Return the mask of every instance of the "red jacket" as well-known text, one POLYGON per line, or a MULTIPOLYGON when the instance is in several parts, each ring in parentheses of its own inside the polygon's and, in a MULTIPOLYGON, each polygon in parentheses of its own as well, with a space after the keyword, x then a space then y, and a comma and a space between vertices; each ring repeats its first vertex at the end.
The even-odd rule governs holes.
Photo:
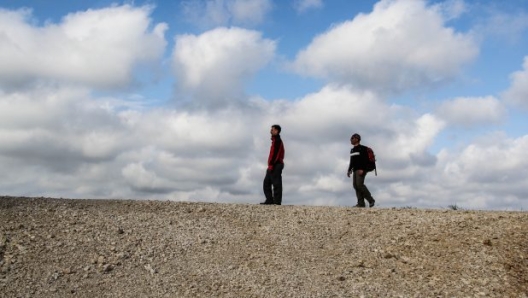
POLYGON ((283 160, 285 155, 285 151, 283 143, 279 134, 271 138, 272 142, 269 155, 268 162, 268 170, 273 170, 273 166, 278 163, 283 164, 283 160))

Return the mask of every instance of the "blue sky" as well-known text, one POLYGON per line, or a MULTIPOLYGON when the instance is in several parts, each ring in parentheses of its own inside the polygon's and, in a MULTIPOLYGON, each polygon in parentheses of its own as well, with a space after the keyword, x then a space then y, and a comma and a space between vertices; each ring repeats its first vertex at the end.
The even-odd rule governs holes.
POLYGON ((286 147, 284 203, 300 205, 356 205, 350 180, 346 177, 350 134, 357 132, 363 136, 363 143, 374 148, 378 159, 378 176, 368 174, 367 183, 381 207, 402 207, 444 208, 453 204, 470 209, 527 210, 528 202, 527 120, 528 102, 528 0, 501 2, 451 0, 447 1, 243 0, 131 1, 0 1, 0 167, 0 193, 6 195, 51 196, 78 198, 118 198, 247 203, 263 201, 262 186, 269 147, 269 126, 281 123, 286 147))

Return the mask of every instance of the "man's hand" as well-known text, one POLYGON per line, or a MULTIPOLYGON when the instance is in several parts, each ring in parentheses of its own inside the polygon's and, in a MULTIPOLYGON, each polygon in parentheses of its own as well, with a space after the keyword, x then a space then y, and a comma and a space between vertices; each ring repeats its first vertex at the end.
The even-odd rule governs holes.
POLYGON ((350 177, 351 172, 349 170, 347 173, 347 177, 350 177))

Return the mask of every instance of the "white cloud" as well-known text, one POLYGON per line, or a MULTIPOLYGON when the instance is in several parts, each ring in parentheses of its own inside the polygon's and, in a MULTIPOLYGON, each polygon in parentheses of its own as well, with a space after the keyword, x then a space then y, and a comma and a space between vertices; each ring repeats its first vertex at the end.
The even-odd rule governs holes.
POLYGON ((459 17, 463 14, 468 12, 468 8, 464 0, 447 0, 447 1, 436 4, 435 6, 443 16, 444 19, 447 20, 455 19, 459 17))
POLYGON ((240 23, 244 24, 251 23, 259 23, 263 22, 265 14, 267 14, 272 8, 272 3, 268 0, 238 0, 229 2, 230 11, 232 12, 235 23, 240 23))
POLYGON ((234 28, 218 28, 199 35, 181 35, 176 37, 176 43, 173 53, 173 67, 183 91, 192 94, 194 104, 203 105, 211 108, 224 106, 227 102, 237 101, 243 92, 243 84, 249 80, 258 70, 269 62, 274 56, 276 45, 274 41, 262 38, 261 33, 236 27, 234 28))
POLYGON ((439 156, 438 167, 434 173, 436 180, 443 186, 441 198, 443 202, 461 203, 461 207, 504 209, 507 205, 511 208, 519 209, 526 205, 524 201, 528 194, 525 182, 528 177, 528 161, 524 156, 528 146, 528 136, 523 136, 516 139, 509 138, 502 134, 492 133, 467 146, 460 151, 442 152, 439 156))
POLYGON ((129 184, 131 188, 140 191, 157 193, 161 193, 170 192, 170 190, 174 188, 173 184, 169 181, 165 179, 159 177, 156 173, 146 170, 141 163, 131 163, 126 166, 122 169, 122 173, 124 178, 129 184))
POLYGON ((323 8, 324 4, 322 0, 294 0, 294 1, 293 5, 295 10, 299 13, 303 13, 311 9, 318 9, 323 8))
MULTIPOLYGON (((36 194, 45 191, 59 195, 69 191, 64 185, 75 186, 76 196, 93 195, 94 189, 102 196, 140 197, 147 194, 162 198, 183 198, 207 186, 219 191, 219 196, 232 195, 231 201, 239 195, 243 201, 260 199, 261 187, 269 145, 269 126, 274 123, 282 124, 287 153, 285 176, 286 190, 292 201, 310 203, 310 191, 303 188, 318 173, 315 193, 325 192, 329 189, 341 190, 330 196, 337 202, 348 182, 343 176, 348 165, 349 136, 354 131, 364 132, 364 139, 375 147, 385 167, 390 164, 391 154, 382 143, 395 141, 395 128, 385 120, 400 115, 400 110, 389 108, 371 94, 328 86, 319 92, 293 103, 251 100, 245 110, 227 108, 213 112, 164 110, 138 111, 122 111, 108 109, 105 102, 91 98, 83 91, 68 89, 40 89, 24 94, 2 94, 0 101, 3 107, 2 128, 0 132, 0 154, 12 168, 7 171, 29 186, 26 191, 36 194), (39 169, 36 176, 26 172, 28 159, 32 167, 39 169), (33 110, 48 116, 28 121, 33 110), (378 118, 362 117, 363 112, 377 110, 378 118), (324 184, 335 177, 342 177, 342 181, 335 181, 332 186, 324 184), (42 172, 51 179, 42 182, 42 172), (105 179, 97 177, 103 172, 105 179), (382 132, 376 136, 375 131, 382 132)), ((417 142, 408 137, 405 152, 423 152, 423 136, 417 136, 417 142)), ((420 134, 412 125, 408 124, 411 134, 420 134)), ((10 185, 14 181, 6 178, 3 183, 10 185)), ((393 171, 388 168, 385 174, 393 171)))
POLYGON ((67 172, 85 162, 101 162, 115 158, 121 150, 129 145, 129 140, 123 126, 115 116, 99 106, 97 102, 90 101, 86 90, 80 90, 65 88, 57 90, 52 88, 39 88, 26 92, 0 93, 0 142, 2 146, 1 152, 6 156, 17 160, 35 162, 52 171, 67 172))
POLYGON ((437 114, 448 123, 455 126, 463 126, 467 127, 497 124, 504 120, 506 115, 506 109, 500 101, 490 95, 486 97, 478 98, 458 98, 448 101, 442 102, 437 110, 437 114))
POLYGON ((524 108, 528 108, 528 56, 524 57, 523 70, 515 72, 510 76, 511 80, 511 85, 508 90, 503 93, 503 98, 508 102, 514 105, 519 106, 524 108))
POLYGON ((503 42, 505 41, 509 43, 514 44, 522 40, 523 37, 528 28, 528 15, 525 11, 521 10, 513 12, 507 12, 501 11, 496 5, 491 7, 486 7, 486 14, 490 14, 482 19, 473 29, 474 33, 484 37, 490 37, 495 38, 503 42))
POLYGON ((84 90, 43 88, 23 93, 0 94, 0 162, 4 170, 0 174, 0 186, 7 194, 44 195, 68 197, 138 198, 249 203, 262 201, 262 185, 270 143, 269 126, 274 123, 281 123, 286 150, 284 177, 285 204, 354 205, 355 201, 350 180, 346 178, 350 146, 349 137, 354 131, 363 134, 362 143, 374 147, 378 160, 378 176, 368 175, 367 183, 381 206, 445 207, 452 203, 467 208, 521 208, 527 191, 524 185, 528 175, 524 154, 528 148, 528 138, 508 139, 500 135, 484 138, 458 151, 442 151, 435 156, 427 152, 445 123, 431 114, 417 114, 408 108, 388 104, 372 93, 331 85, 294 102, 251 99, 244 109, 228 108, 213 111, 160 109, 131 111, 108 108, 105 101, 91 97, 84 90), (496 198, 507 194, 509 202, 497 202, 496 198))
POLYGON ((151 23, 149 16, 152 8, 146 7, 137 8, 127 5, 68 14, 59 24, 47 23, 39 28, 31 20, 31 12, 27 10, 8 11, 0 10, 0 63, 0 87, 7 88, 25 85, 34 81, 69 82, 97 88, 109 88, 124 87, 132 81, 134 67, 140 63, 147 63, 160 59, 166 45, 163 34, 168 25, 159 22, 150 30, 151 23))
POLYGON ((354 19, 332 27, 329 31, 316 37, 309 46, 298 54, 294 63, 294 68, 298 73, 322 78, 343 84, 350 84, 358 88, 383 91, 403 91, 413 88, 425 88, 454 78, 464 64, 472 60, 479 51, 470 36, 455 32, 452 28, 445 27, 442 16, 435 7, 426 7, 424 2, 412 0, 392 1, 384 0, 376 4, 372 13, 358 15, 354 19))
POLYGON ((182 2, 183 13, 188 20, 198 26, 208 28, 219 26, 236 25, 254 25, 262 23, 267 13, 270 12, 273 6, 271 0, 208 0, 204 1, 198 0, 191 0, 182 2))
MULTIPOLYGON (((431 167, 417 167, 413 176, 403 175, 397 179, 386 181, 384 172, 376 179, 368 178, 374 183, 376 198, 381 204, 443 208, 455 204, 461 208, 478 209, 526 209, 526 197, 528 193, 525 182, 528 178, 527 163, 524 152, 528 149, 528 139, 526 135, 516 139, 510 139, 501 134, 494 133, 484 136, 479 140, 462 148, 456 147, 450 150, 442 150, 436 157, 436 163, 431 167)), ((400 173, 405 174, 413 168, 401 168, 400 173)))
MULTIPOLYGON (((260 123, 257 116, 234 110, 219 111, 213 115, 198 111, 193 113, 159 109, 148 111, 121 111, 108 108, 105 102, 90 97, 84 90, 38 88, 28 92, 0 93, 0 161, 3 166, 2 183, 7 191, 16 185, 29 193, 47 193, 60 196, 126 196, 134 198, 147 194, 168 194, 193 191, 208 185, 238 191, 232 185, 237 181, 238 169, 246 165, 255 150, 247 150, 253 146, 253 136, 247 132, 255 130, 246 124, 254 120, 260 123)), ((249 191, 242 189, 238 193, 249 191)))

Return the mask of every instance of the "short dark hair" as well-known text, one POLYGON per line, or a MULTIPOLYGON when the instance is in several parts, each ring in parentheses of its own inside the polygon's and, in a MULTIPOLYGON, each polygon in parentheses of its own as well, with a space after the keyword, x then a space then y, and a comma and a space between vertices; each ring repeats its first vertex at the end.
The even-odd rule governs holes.
POLYGON ((275 128, 280 134, 281 130, 281 126, 277 124, 272 125, 272 128, 275 128))
POLYGON ((360 140, 361 142, 361 136, 359 134, 355 133, 351 136, 351 140, 353 138, 357 138, 359 142, 360 140))

